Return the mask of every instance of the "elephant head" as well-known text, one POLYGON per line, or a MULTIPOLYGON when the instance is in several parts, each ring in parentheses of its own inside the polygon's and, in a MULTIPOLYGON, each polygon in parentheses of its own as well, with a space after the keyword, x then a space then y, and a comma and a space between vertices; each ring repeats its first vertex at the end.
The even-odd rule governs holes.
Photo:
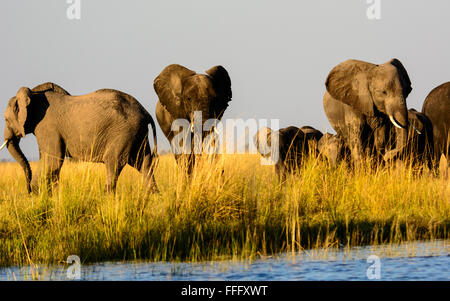
POLYGON ((305 135, 305 139, 307 140, 308 146, 308 150, 313 154, 317 154, 319 153, 318 144, 323 135, 323 133, 316 129, 310 126, 303 126, 300 128, 305 135))
POLYGON ((25 173, 27 184, 27 188, 28 192, 31 192, 31 181, 32 175, 29 163, 19 146, 20 139, 24 137, 27 134, 33 132, 37 122, 35 111, 42 109, 41 104, 34 103, 39 96, 48 91, 70 95, 69 93, 57 85, 52 83, 44 83, 30 90, 29 88, 25 87, 20 88, 16 95, 10 99, 4 115, 5 119, 4 142, 0 149, 6 146, 13 157, 21 166, 25 173))
POLYGON ((357 60, 348 60, 334 67, 328 76, 325 84, 328 93, 334 98, 350 106, 355 110, 369 117, 379 116, 383 114, 387 116, 394 126, 398 128, 398 138, 396 142, 397 150, 405 146, 407 139, 408 113, 407 112, 406 99, 412 89, 410 80, 406 70, 398 59, 392 59, 389 62, 379 65, 357 60))
POLYGON ((319 141, 318 146, 320 156, 328 160, 331 165, 334 166, 340 161, 344 159, 350 155, 350 152, 346 146, 344 140, 338 135, 334 135, 330 133, 325 133, 319 141))
POLYGON ((264 127, 258 130, 258 131, 253 138, 254 145, 256 146, 257 150, 262 156, 266 158, 270 158, 271 154, 271 143, 272 131, 269 127, 264 127))
POLYGON ((230 78, 226 70, 221 66, 216 66, 206 71, 206 74, 199 74, 180 65, 174 64, 166 67, 154 80, 154 88, 158 96, 161 103, 174 119, 182 118, 187 119, 190 123, 194 122, 194 112, 200 111, 202 115, 202 122, 212 118, 221 119, 228 104, 232 97, 231 84, 230 78))
POLYGON ((375 116, 377 111, 386 114, 394 125, 401 128, 406 128, 408 123, 406 101, 407 97, 411 91, 411 82, 405 69, 399 60, 394 59, 384 64, 376 65, 371 63, 355 60, 348 60, 333 68, 326 81, 327 92, 334 98, 348 105, 367 116, 375 116))

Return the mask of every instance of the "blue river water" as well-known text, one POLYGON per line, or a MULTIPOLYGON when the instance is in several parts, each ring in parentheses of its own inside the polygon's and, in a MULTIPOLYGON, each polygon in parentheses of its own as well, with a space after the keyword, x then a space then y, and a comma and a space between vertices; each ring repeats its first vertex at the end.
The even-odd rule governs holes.
MULTIPOLYGON (((187 280, 266 281, 337 280, 409 280, 413 281, 420 280, 450 280, 450 240, 408 242, 401 245, 385 245, 347 248, 310 250, 297 253, 286 253, 250 261, 216 261, 195 263, 165 262, 105 262, 86 265, 81 264, 77 267, 79 279, 88 281, 133 280, 155 281, 164 280, 187 280)), ((74 272, 74 265, 70 266, 65 265, 43 266, 38 266, 34 270, 29 267, 12 267, 0 269, 0 280, 32 280, 37 273, 39 280, 70 280, 69 268, 74 272)))

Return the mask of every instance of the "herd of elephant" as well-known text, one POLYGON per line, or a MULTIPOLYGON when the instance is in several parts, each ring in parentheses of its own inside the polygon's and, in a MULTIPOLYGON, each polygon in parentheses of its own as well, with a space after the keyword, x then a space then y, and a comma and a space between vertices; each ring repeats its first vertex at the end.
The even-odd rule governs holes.
MULTIPOLYGON (((443 155, 447 159, 449 147, 450 82, 445 83, 432 90, 426 99, 421 112, 407 108, 406 99, 412 89, 408 74, 400 61, 395 59, 380 65, 356 60, 347 60, 332 69, 325 82, 326 90, 323 100, 326 115, 337 135, 325 134, 309 126, 299 128, 292 126, 278 130, 280 158, 274 167, 281 176, 298 165, 303 155, 311 152, 312 148, 335 164, 348 156, 356 164, 368 156, 389 160, 401 158, 406 154, 418 161, 433 165, 443 155)), ((0 149, 6 146, 11 154, 24 170, 28 192, 39 192, 38 177, 33 177, 29 163, 19 146, 19 140, 32 132, 36 137, 39 149, 40 161, 38 175, 43 175, 47 186, 58 181, 61 167, 66 156, 77 160, 105 163, 107 173, 105 190, 115 191, 117 179, 127 163, 142 173, 147 189, 152 192, 158 191, 154 176, 157 148, 156 127, 152 117, 134 97, 116 90, 102 89, 86 95, 74 96, 56 84, 48 82, 32 88, 22 87, 9 101, 5 114, 4 142, 0 149), (149 140, 149 123, 152 128, 154 147, 152 151, 149 140)), ((180 65, 174 64, 166 67, 154 80, 153 86, 159 99, 156 106, 156 117, 161 129, 170 143, 178 133, 172 129, 172 122, 181 118, 193 123, 194 112, 201 112, 203 121, 213 118, 220 121, 232 98, 231 81, 228 72, 221 66, 216 66, 206 71, 206 74, 199 74, 180 65)), ((263 136, 270 141, 272 130, 265 128, 259 131, 255 138, 257 144, 263 136)), ((192 154, 180 155, 176 156, 178 162, 187 158, 188 166, 193 166, 196 157, 192 154)))
MULTIPOLYGON (((441 172, 445 177, 448 172, 448 158, 450 138, 450 81, 433 89, 425 99, 421 112, 407 108, 406 100, 412 89, 410 79, 406 70, 398 59, 394 59, 379 65, 357 60, 347 60, 334 67, 330 72, 325 82, 326 90, 323 99, 323 104, 326 115, 336 134, 323 133, 309 126, 299 128, 292 126, 278 130, 280 158, 275 166, 279 175, 284 177, 286 173, 299 166, 304 155, 313 153, 325 158, 333 165, 348 158, 357 166, 366 158, 371 158, 375 163, 393 160, 408 160, 412 163, 426 164, 431 168, 436 168, 439 162, 441 172)), ((261 141, 270 141, 271 129, 263 127, 255 136, 256 145, 261 141)))

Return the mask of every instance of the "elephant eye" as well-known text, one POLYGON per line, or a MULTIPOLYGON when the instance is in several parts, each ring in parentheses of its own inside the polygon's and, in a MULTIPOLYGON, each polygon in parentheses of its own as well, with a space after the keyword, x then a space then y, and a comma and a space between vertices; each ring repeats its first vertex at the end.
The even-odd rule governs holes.
POLYGON ((387 95, 387 91, 386 92, 385 90, 381 92, 385 95, 387 95))

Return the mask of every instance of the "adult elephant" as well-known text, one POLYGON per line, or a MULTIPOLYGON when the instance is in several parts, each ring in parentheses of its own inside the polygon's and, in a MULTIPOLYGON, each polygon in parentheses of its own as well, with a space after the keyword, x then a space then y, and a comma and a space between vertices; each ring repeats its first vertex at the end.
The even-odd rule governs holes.
POLYGON ((359 163, 367 151, 382 155, 387 159, 396 156, 406 144, 408 120, 406 99, 412 89, 410 80, 406 70, 398 59, 393 59, 388 62, 379 65, 357 60, 348 60, 334 67, 329 74, 325 82, 326 90, 323 101, 325 112, 328 119, 338 135, 344 139, 346 145, 350 150, 353 161, 359 163), (391 149, 388 142, 388 131, 386 127, 387 123, 391 123, 396 127, 397 137, 395 143, 395 149, 391 149))
POLYGON ((313 155, 318 154, 317 149, 319 141, 322 136, 322 133, 313 127, 307 126, 300 128, 294 126, 290 126, 274 132, 269 128, 265 127, 261 129, 255 134, 254 139, 255 145, 262 156, 268 159, 271 158, 276 161, 275 164, 275 170, 278 176, 284 181, 287 173, 292 172, 300 166, 304 157, 310 154, 313 155), (272 153, 275 149, 277 146, 278 156, 272 153), (278 142, 278 146, 272 144, 274 140, 278 142), (278 140, 272 139, 275 134, 278 140))
MULTIPOLYGON (((215 66, 205 72, 207 74, 199 74, 178 64, 173 64, 166 67, 154 80, 154 89, 158 96, 159 100, 156 106, 156 118, 163 132, 173 147, 175 143, 174 139, 183 130, 172 127, 173 122, 178 119, 184 120, 191 125, 190 141, 194 141, 195 137, 194 132, 199 132, 196 137, 200 138, 198 142, 202 143, 211 128, 203 129, 206 121, 212 119, 220 120, 222 117, 232 97, 231 82, 229 75, 225 68, 221 66, 215 66), (201 118, 200 124, 194 122, 196 121, 194 117, 201 118)), ((185 154, 175 151, 175 157, 178 163, 181 160, 186 159, 188 163, 188 173, 190 173, 195 163, 194 148, 194 142, 185 154)))
POLYGON ((38 191, 37 176, 33 177, 29 163, 19 146, 19 141, 27 134, 32 133, 36 136, 40 155, 40 170, 37 175, 44 173, 47 184, 58 181, 60 169, 66 156, 79 160, 106 163, 107 177, 106 190, 114 191, 121 171, 126 164, 130 164, 142 172, 148 189, 157 190, 153 174, 154 160, 157 152, 156 127, 151 116, 136 99, 129 95, 119 91, 108 89, 102 89, 86 95, 78 96, 72 96, 62 88, 52 83, 46 83, 31 89, 24 87, 20 88, 16 95, 10 99, 5 114, 4 144, 12 155, 25 171, 28 192, 38 191), (151 153, 148 137, 148 123, 153 129, 154 149, 151 153))
POLYGON ((450 82, 447 82, 433 89, 425 99, 422 109, 422 113, 426 115, 431 122, 433 129, 434 151, 433 159, 437 162, 442 154, 448 159, 449 154, 450 136, 450 82))

